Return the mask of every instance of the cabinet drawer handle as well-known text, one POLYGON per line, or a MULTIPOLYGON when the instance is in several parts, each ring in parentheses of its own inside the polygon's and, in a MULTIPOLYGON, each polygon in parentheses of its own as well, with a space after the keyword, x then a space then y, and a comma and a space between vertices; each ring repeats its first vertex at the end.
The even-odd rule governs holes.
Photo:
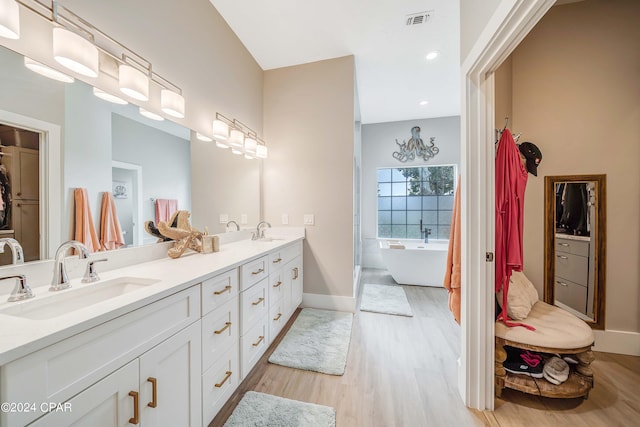
POLYGON ((566 256, 561 255, 557 255, 558 258, 563 259, 568 259, 568 257, 566 256))
POLYGON ((264 272, 264 268, 260 268, 260 269, 254 272, 252 272, 252 275, 256 275, 261 273, 264 272))
POLYGON ((17 196, 21 196, 22 194, 23 193, 19 192, 18 191, 17 196))
POLYGON ((150 377, 146 380, 152 384, 152 401, 147 404, 148 407, 155 408, 157 407, 157 379, 153 377, 150 377))
POLYGON ((279 281, 277 283, 273 285, 274 288, 278 288, 282 283, 283 282, 279 281))
POLYGON ((560 246, 569 247, 570 245, 571 244, 565 243, 559 243, 560 246))
POLYGON ((230 327, 233 324, 230 322, 226 322, 224 327, 222 329, 214 331, 215 334, 220 334, 230 327))
POLYGON ((273 260, 273 263, 278 263, 282 261, 282 259, 280 258, 276 258, 278 259, 273 260))
POLYGON ((263 341, 264 337, 265 336, 259 336, 259 337, 258 341, 252 344, 253 347, 256 347, 263 341))
POLYGON ((264 301, 264 299, 265 298, 261 297, 256 301, 251 304, 254 306, 258 305, 264 301))
POLYGON ((232 286, 230 285, 226 285, 222 290, 218 291, 214 291, 213 294, 216 295, 220 295, 226 292, 231 290, 232 288, 232 286))
POLYGON ((225 374, 225 376, 221 382, 214 385, 216 388, 220 388, 228 380, 232 374, 232 372, 230 371, 226 371, 225 374))
POLYGON ((569 285, 566 283, 560 281, 556 281, 556 283, 562 286, 568 287, 569 285))
POLYGON ((134 410, 134 414, 132 418, 129 419, 129 423, 132 424, 137 425, 139 422, 139 408, 138 410, 139 398, 138 400, 139 394, 135 391, 131 391, 127 394, 132 397, 133 397, 134 410))
POLYGON ((282 317, 282 313, 278 313, 276 317, 272 319, 275 321, 277 321, 282 317))
POLYGON ((293 270, 294 274, 293 280, 294 278, 294 280, 298 278, 298 269, 296 266, 293 270))

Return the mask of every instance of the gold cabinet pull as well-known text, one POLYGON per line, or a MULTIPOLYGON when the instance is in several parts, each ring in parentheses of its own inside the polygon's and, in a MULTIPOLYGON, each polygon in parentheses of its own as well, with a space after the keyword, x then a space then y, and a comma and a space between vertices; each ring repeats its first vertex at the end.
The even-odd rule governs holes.
POLYGON ((276 317, 272 319, 275 321, 277 321, 282 317, 282 313, 278 313, 276 317))
POLYGON ((259 270, 252 272, 252 275, 256 275, 261 273, 264 272, 264 268, 260 268, 259 270))
POLYGON ((146 380, 152 384, 152 401, 147 404, 148 407, 155 408, 157 407, 157 379, 153 377, 150 377, 146 380))
POLYGON ((259 336, 259 337, 258 341, 252 344, 253 347, 256 347, 263 341, 264 337, 265 336, 259 336))
POLYGON ((273 259, 273 263, 278 263, 282 261, 282 260, 280 257, 274 260, 273 259))
POLYGON ((296 267, 293 269, 294 275, 293 280, 294 278, 294 280, 298 278, 298 267, 296 267))
POLYGON ((223 384, 229 379, 232 374, 232 372, 230 371, 226 371, 225 376, 221 382, 215 384, 215 387, 218 388, 222 387, 223 384))
POLYGON ((274 288, 278 288, 282 283, 283 282, 279 281, 277 283, 273 285, 274 288))
POLYGON ((213 294, 216 295, 220 295, 228 291, 229 291, 229 293, 232 288, 232 286, 230 285, 226 285, 222 290, 218 291, 214 291, 213 294))
POLYGON ((233 324, 230 322, 225 322, 225 325, 222 329, 214 331, 215 334, 220 334, 230 327, 233 324))
POLYGON ((265 298, 261 297, 256 301, 251 304, 254 306, 258 305, 264 301, 264 299, 265 298))
POLYGON ((138 409, 139 399, 138 400, 139 395, 137 391, 131 391, 127 394, 132 397, 133 397, 134 410, 134 414, 132 418, 129 419, 129 423, 132 424, 137 425, 139 422, 139 407, 138 409))

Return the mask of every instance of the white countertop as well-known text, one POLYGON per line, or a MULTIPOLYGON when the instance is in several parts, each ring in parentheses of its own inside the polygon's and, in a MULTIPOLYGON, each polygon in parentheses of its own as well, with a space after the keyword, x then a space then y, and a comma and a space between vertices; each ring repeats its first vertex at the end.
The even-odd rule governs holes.
POLYGON ((222 245, 219 252, 207 254, 190 252, 177 259, 165 258, 104 272, 99 274, 101 280, 90 284, 82 284, 79 278, 71 280, 72 288, 57 292, 48 292, 48 285, 32 288, 35 295, 34 299, 21 302, 0 303, 0 310, 39 299, 54 297, 57 293, 72 292, 77 288, 92 287, 99 288, 104 281, 120 277, 133 277, 159 280, 155 284, 76 310, 64 315, 44 320, 34 320, 0 313, 0 366, 4 364, 120 316, 180 291, 209 278, 304 238, 303 235, 283 235, 281 240, 263 241, 243 240, 222 245))

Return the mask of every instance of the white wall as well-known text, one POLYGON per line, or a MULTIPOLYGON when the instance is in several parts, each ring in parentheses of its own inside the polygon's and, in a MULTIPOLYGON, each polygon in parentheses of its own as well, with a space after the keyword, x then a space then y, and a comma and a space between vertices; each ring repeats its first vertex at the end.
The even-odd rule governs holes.
POLYGON ((401 167, 443 165, 455 164, 459 169, 460 159, 460 116, 447 117, 362 125, 362 213, 363 267, 376 268, 385 268, 377 244, 377 168, 384 167, 401 167), (395 142, 396 138, 400 142, 408 140, 412 136, 410 131, 413 126, 421 126, 421 138, 427 142, 431 136, 435 137, 435 144, 440 150, 438 154, 427 162, 416 160, 412 162, 402 163, 392 157, 393 152, 398 150, 398 146, 395 142))
POLYGON ((460 39, 461 47, 460 45, 461 62, 462 64, 493 14, 501 2, 506 2, 513 3, 513 0, 460 0, 460 26, 461 32, 460 39))

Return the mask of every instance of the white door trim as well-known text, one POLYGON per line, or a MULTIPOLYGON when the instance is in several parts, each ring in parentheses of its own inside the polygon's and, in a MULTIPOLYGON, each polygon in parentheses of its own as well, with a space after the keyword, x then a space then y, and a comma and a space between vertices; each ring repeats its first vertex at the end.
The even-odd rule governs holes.
POLYGON ((495 176, 494 149, 494 90, 493 73, 529 32, 555 2, 555 0, 502 0, 462 65, 461 153, 462 181, 461 196, 462 242, 461 356, 458 387, 461 396, 467 406, 482 410, 494 410, 494 264, 485 261, 485 252, 493 252, 495 240, 494 180, 495 176))
POLYGON ((131 170, 136 173, 136 182, 135 182, 137 198, 134 202, 134 213, 135 221, 133 227, 133 240, 132 245, 135 246, 142 245, 144 237, 143 216, 142 185, 142 166, 140 165, 124 162, 112 160, 112 168, 117 168, 131 170))

